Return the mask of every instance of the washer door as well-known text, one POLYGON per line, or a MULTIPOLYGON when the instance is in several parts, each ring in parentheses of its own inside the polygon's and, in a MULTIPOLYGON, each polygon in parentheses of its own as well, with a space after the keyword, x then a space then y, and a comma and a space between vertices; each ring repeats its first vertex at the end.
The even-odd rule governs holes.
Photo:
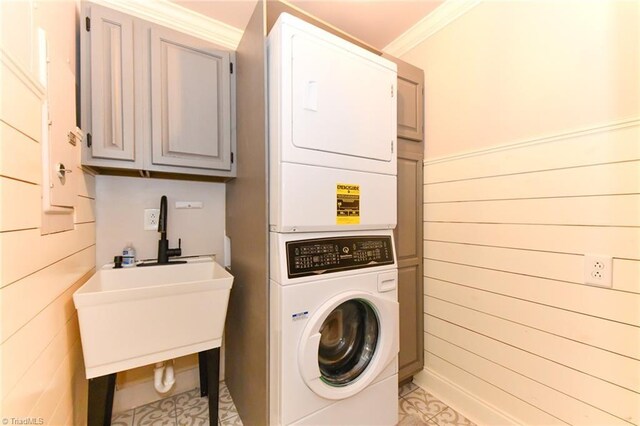
POLYGON ((343 399, 358 393, 372 382, 387 365, 394 359, 398 351, 398 303, 392 300, 384 299, 370 293, 353 291, 344 293, 335 297, 320 308, 310 320, 303 334, 299 351, 299 366, 304 382, 319 396, 330 399, 343 399))

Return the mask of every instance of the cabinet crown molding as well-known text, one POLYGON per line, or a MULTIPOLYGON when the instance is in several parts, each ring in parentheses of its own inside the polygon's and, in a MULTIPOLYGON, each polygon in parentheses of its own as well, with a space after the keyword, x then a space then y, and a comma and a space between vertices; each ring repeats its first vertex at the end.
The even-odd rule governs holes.
POLYGON ((215 19, 205 16, 166 0, 142 1, 120 0, 92 0, 93 3, 114 9, 154 23, 162 25, 211 42, 228 49, 235 50, 242 36, 243 31, 215 19))
POLYGON ((397 38, 383 48, 383 51, 393 56, 400 57, 455 20, 479 4, 482 0, 446 0, 440 5, 434 11, 423 18, 397 38))

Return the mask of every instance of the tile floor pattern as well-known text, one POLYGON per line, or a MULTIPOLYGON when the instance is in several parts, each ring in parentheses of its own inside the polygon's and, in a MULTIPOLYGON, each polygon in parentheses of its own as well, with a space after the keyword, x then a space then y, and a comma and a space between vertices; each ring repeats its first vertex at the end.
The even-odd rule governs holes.
MULTIPOLYGON (((112 419, 112 426, 201 426, 209 424, 208 407, 208 399, 200 397, 199 389, 197 388, 121 413, 115 414, 112 419)), ((399 426, 425 425, 430 426, 476 426, 475 424, 427 392, 412 383, 399 387, 398 402, 399 426)), ((238 414, 228 389, 225 384, 221 381, 219 393, 219 415, 218 422, 219 426, 242 426, 242 422, 238 414)))
POLYGON ((409 383, 399 388, 398 415, 398 426, 426 425, 431 426, 476 426, 475 424, 424 390, 412 383, 409 383))
MULTIPOLYGON (((113 414, 111 426, 200 426, 209 425, 208 403, 208 397, 200 397, 199 387, 188 391, 121 413, 113 414)), ((219 390, 219 401, 218 422, 219 426, 243 426, 226 384, 221 382, 219 390)))

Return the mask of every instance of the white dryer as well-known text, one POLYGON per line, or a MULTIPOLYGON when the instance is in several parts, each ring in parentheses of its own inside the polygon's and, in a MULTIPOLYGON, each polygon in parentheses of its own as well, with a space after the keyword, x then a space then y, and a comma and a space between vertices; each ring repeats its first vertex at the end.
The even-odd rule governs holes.
POLYGON ((397 158, 396 147, 397 97, 397 65, 392 62, 288 14, 284 13, 278 19, 267 38, 270 170, 270 230, 274 232, 309 232, 333 230, 392 229, 396 226, 396 192, 397 158))
POLYGON ((270 424, 277 425, 392 425, 397 424, 397 364, 399 325, 397 294, 397 271, 391 231, 382 230, 351 233, 297 234, 271 233, 270 330, 270 424))

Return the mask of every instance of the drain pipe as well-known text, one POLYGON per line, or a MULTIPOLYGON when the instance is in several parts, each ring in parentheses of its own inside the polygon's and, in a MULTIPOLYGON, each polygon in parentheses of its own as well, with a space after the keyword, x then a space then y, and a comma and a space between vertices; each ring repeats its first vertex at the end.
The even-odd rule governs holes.
POLYGON ((173 366, 173 362, 168 363, 166 367, 164 362, 160 362, 155 364, 154 375, 154 386, 156 391, 163 394, 169 392, 172 388, 175 383, 174 371, 173 366))

